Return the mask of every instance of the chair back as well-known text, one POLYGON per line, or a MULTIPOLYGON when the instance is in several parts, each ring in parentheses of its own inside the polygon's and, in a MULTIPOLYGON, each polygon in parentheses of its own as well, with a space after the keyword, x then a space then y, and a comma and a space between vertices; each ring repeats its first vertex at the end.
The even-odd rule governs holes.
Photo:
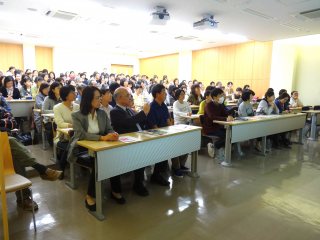
MULTIPOLYGON (((4 238, 5 240, 9 239, 9 231, 8 222, 7 205, 5 183, 4 159, 6 159, 4 154, 0 154, 0 190, 1 196, 2 214, 2 218, 4 238)), ((0 151, 1 153, 5 153, 5 143, 6 141, 8 146, 8 140, 8 136, 6 132, 0 132, 0 151)), ((11 156, 11 152, 10 150, 10 154, 11 156)))
POLYGON ((302 106, 302 111, 306 111, 310 110, 310 106, 304 106, 303 108, 302 106))
POLYGON ((15 174, 15 170, 14 169, 12 155, 10 146, 9 142, 9 138, 7 132, 0 132, 0 137, 1 141, 0 143, 1 151, 0 151, 3 158, 2 163, 3 161, 3 169, 4 175, 8 175, 15 174))

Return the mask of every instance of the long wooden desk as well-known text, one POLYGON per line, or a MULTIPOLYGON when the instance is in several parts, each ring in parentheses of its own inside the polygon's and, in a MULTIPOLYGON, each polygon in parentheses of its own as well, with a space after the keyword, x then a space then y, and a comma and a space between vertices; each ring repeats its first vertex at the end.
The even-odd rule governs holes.
POLYGON ((320 110, 308 110, 306 111, 302 111, 302 112, 307 114, 311 114, 311 129, 310 138, 307 139, 314 141, 317 141, 317 115, 320 114, 320 110))
POLYGON ((263 115, 256 116, 243 118, 244 120, 236 120, 231 122, 219 121, 212 121, 216 123, 223 125, 226 129, 225 154, 225 160, 221 164, 224 166, 231 166, 231 147, 232 143, 244 141, 260 137, 262 137, 263 149, 264 155, 266 151, 266 136, 270 135, 294 130, 299 129, 299 143, 302 143, 302 130, 305 124, 306 118, 306 113, 298 113, 296 114, 270 115, 267 116, 263 115))
POLYGON ((30 117, 32 113, 32 107, 34 106, 35 100, 22 100, 18 99, 20 100, 7 100, 7 103, 10 105, 11 109, 11 113, 12 113, 14 117, 30 117))
MULTIPOLYGON (((77 142, 78 145, 84 147, 93 152, 95 157, 96 179, 96 212, 91 212, 97 219, 102 220, 105 218, 102 207, 102 195, 101 184, 102 180, 141 168, 185 154, 191 153, 191 177, 198 177, 197 168, 197 152, 200 148, 201 142, 201 127, 185 125, 175 125, 173 126, 157 129, 166 134, 160 135, 154 135, 143 132, 137 132, 125 134, 121 134, 120 137, 124 137, 128 136, 134 138, 138 141, 132 142, 125 142, 117 141, 113 142, 95 141, 87 141, 83 140, 77 142)), ((74 189, 75 187, 74 163, 70 162, 70 181, 69 186, 74 189)))

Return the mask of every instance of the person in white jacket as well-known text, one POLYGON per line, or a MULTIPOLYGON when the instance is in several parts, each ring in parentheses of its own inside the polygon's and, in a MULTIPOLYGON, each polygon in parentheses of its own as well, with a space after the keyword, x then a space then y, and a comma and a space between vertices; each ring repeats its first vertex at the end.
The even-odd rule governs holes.
MULTIPOLYGON (((58 129, 68 128, 72 128, 73 126, 73 122, 71 114, 79 110, 79 105, 75 103, 74 102, 76 98, 75 90, 74 86, 70 85, 68 86, 63 86, 60 90, 60 98, 62 99, 62 103, 60 103, 54 106, 53 110, 54 114, 54 120, 56 124, 58 129)), ((58 158, 60 170, 64 171, 63 172, 62 179, 63 177, 65 168, 67 163, 65 158, 59 157, 58 158)), ((60 137, 61 136, 59 131, 58 131, 54 140, 54 152, 56 157, 57 155, 55 151, 55 146, 60 146, 59 140, 61 140, 60 137)))
POLYGON ((185 117, 193 115, 192 114, 192 111, 188 102, 183 100, 186 98, 185 97, 185 93, 184 90, 178 89, 175 93, 175 98, 177 99, 173 104, 173 112, 174 120, 175 124, 187 124, 189 123, 189 119, 185 117))
POLYGON ((292 91, 291 94, 290 102, 289 103, 290 107, 294 108, 297 107, 303 107, 303 103, 301 102, 299 98, 299 94, 298 91, 292 91))
POLYGON ((260 102, 256 111, 257 115, 264 115, 279 114, 279 110, 275 103, 274 104, 275 96, 273 91, 267 91, 265 94, 265 96, 260 102))

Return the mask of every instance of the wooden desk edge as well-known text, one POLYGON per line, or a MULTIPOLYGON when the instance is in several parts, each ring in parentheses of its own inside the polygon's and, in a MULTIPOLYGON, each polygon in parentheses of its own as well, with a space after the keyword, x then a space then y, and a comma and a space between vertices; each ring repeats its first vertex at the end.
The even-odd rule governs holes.
MULTIPOLYGON (((83 140, 79 140, 81 141, 77 141, 77 144, 90 150, 96 152, 120 147, 138 143, 142 141, 137 141, 133 142, 125 143, 126 142, 116 141, 112 143, 119 143, 116 145, 108 146, 98 147, 100 148, 95 148, 90 145, 91 144, 95 142, 103 142, 101 141, 95 141, 83 140)), ((202 127, 193 126, 192 125, 193 129, 187 129, 189 130, 174 133, 170 133, 165 135, 160 135, 148 138, 144 140, 143 141, 144 142, 145 142, 157 139, 164 138, 170 136, 178 135, 186 132, 201 131, 202 127)), ((139 134, 139 132, 130 132, 132 133, 121 134, 118 136, 127 136, 134 135, 135 138, 135 134, 139 134)), ((163 128, 159 128, 160 131, 163 128)))
POLYGON ((216 123, 222 125, 228 125, 230 126, 244 124, 248 124, 254 122, 261 122, 274 120, 279 119, 288 118, 297 116, 301 116, 305 115, 306 117, 306 113, 295 113, 297 114, 292 114, 278 115, 282 117, 274 118, 274 117, 262 119, 252 120, 253 121, 247 120, 238 120, 229 122, 225 121, 223 121, 213 120, 213 123, 216 123))

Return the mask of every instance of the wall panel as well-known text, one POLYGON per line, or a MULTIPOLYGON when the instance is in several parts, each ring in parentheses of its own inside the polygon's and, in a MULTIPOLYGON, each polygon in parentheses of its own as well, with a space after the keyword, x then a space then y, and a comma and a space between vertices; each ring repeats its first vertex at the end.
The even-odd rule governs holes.
POLYGON ((24 70, 23 57, 23 46, 20 44, 18 44, 0 43, 0 71, 3 71, 3 73, 7 72, 10 66, 15 66, 17 70, 18 69, 24 70))

